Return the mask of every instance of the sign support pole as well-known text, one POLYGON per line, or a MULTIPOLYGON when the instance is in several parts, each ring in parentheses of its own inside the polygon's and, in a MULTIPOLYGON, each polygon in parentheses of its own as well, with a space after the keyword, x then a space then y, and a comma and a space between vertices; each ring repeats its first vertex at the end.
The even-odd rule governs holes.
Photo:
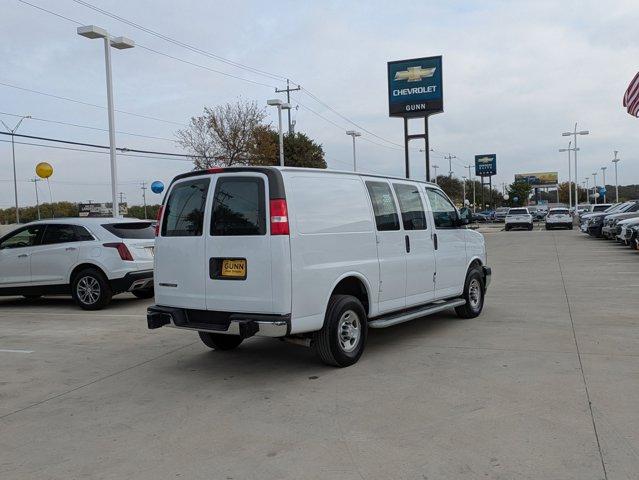
POLYGON ((409 146, 408 123, 408 118, 404 117, 404 132, 405 154, 405 175, 408 180, 410 177, 409 154, 409 146))
POLYGON ((424 129, 425 151, 425 177, 427 182, 430 182, 431 178, 430 177, 430 164, 429 153, 430 149, 429 144, 429 133, 428 120, 428 116, 424 116, 424 129))

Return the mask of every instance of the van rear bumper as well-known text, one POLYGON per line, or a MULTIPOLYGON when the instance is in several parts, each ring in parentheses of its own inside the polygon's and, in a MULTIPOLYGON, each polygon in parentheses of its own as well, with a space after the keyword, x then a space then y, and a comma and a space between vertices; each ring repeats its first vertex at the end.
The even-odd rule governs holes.
POLYGON ((290 334, 290 314, 281 315, 199 310, 153 305, 147 309, 147 323, 149 329, 156 329, 164 326, 199 331, 240 336, 242 338, 248 338, 255 335, 270 337, 282 337, 290 334))

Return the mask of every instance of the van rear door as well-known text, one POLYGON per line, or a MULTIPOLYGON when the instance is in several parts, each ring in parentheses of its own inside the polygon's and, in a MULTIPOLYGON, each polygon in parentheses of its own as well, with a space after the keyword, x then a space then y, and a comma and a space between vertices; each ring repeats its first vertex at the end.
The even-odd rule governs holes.
MULTIPOLYGON (((244 171, 238 172, 221 173, 215 176, 215 183, 212 189, 213 193, 210 202, 210 226, 206 233, 206 309, 216 311, 254 313, 273 313, 273 293, 272 262, 281 262, 285 259, 273 258, 271 247, 272 242, 279 237, 271 237, 269 230, 269 183, 265 174, 257 172, 244 171)), ((287 255, 291 255, 287 248, 287 255)))
POLYGON ((155 244, 156 251, 154 280, 156 301, 159 305, 198 309, 206 309, 205 288, 207 274, 204 226, 207 211, 207 198, 211 183, 211 176, 198 176, 183 179, 173 184, 169 192, 164 208, 160 231, 155 244))

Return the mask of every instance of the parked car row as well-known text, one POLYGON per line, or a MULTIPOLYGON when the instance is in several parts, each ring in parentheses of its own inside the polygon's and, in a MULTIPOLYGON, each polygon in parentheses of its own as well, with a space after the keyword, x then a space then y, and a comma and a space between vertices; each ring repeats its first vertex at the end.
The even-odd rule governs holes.
POLYGON ((633 200, 622 203, 610 205, 603 211, 583 214, 580 218, 580 225, 581 231, 595 237, 618 241, 635 249, 639 248, 639 200, 633 200))

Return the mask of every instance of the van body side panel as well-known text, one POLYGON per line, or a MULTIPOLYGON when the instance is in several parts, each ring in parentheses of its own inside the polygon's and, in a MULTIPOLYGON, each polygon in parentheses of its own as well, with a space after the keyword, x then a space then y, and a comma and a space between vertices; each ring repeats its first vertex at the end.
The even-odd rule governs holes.
POLYGON ((271 277, 272 299, 272 306, 271 310, 273 314, 289 314, 291 311, 291 260, 290 241, 289 236, 281 235, 271 236, 271 277))
MULTIPOLYGON (((368 279, 370 285, 378 286, 379 272, 374 225, 363 182, 359 177, 350 175, 326 175, 309 172, 284 172, 291 229, 290 241, 292 272, 292 334, 317 330, 322 327, 326 308, 327 299, 339 279, 350 271, 368 279)), ((371 303, 375 302, 377 292, 373 291, 369 299, 371 303)))

